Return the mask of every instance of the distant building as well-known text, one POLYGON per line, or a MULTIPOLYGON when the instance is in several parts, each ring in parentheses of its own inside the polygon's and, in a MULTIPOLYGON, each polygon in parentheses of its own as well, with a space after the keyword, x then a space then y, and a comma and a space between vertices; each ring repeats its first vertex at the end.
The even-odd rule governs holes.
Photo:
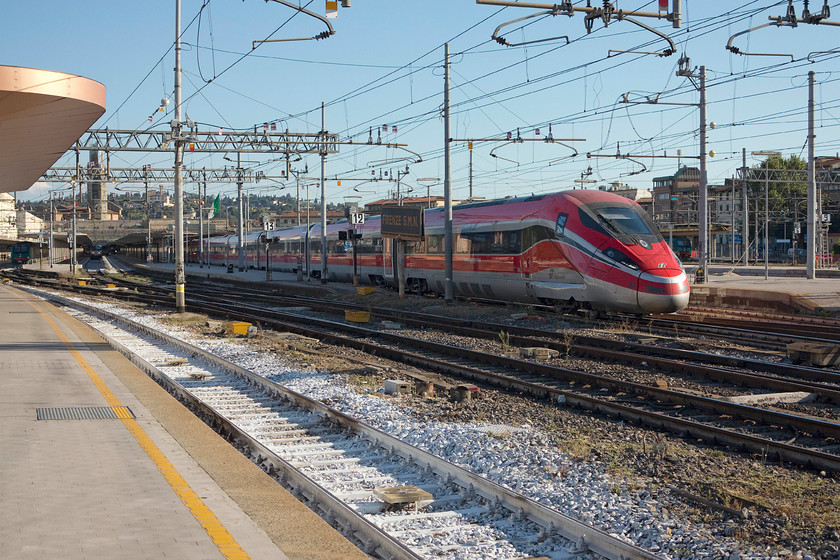
POLYGON ((652 216, 653 198, 651 191, 648 189, 634 188, 618 183, 614 183, 607 189, 610 192, 637 202, 648 214, 652 216))
MULTIPOLYGON (((274 221, 277 228, 284 228, 296 226, 299 224, 304 225, 308 222, 310 224, 319 224, 321 219, 319 210, 310 210, 307 218, 306 208, 302 208, 299 218, 297 211, 285 212, 279 214, 267 216, 267 220, 274 221)), ((346 217, 343 211, 327 211, 327 223, 330 224, 337 222, 346 217)))
POLYGON ((44 231, 44 221, 36 216, 22 209, 15 209, 15 199, 10 193, 0 193, 0 238, 11 239, 20 238, 27 234, 38 233, 44 231))
POLYGON ((697 224, 697 201, 698 197, 700 173, 698 168, 682 166, 671 176, 657 177, 653 179, 653 198, 651 215, 655 222, 661 224, 666 223, 675 224, 697 224))
POLYGON ((0 238, 13 239, 17 238, 17 216, 14 205, 14 197, 8 193, 0 193, 0 238))
MULTIPOLYGON (((101 214, 102 218, 95 221, 114 221, 121 220, 122 216, 122 208, 118 205, 111 201, 107 201, 105 208, 105 212, 101 214)), ((54 211, 54 221, 60 222, 65 221, 71 221, 73 217, 73 207, 72 200, 70 204, 63 204, 55 206, 54 211)), ((76 206, 76 220, 90 220, 92 214, 90 208, 86 206, 76 206)))
POLYGON ((158 192, 152 191, 149 192, 149 204, 153 206, 159 205, 165 207, 173 206, 170 195, 163 190, 163 186, 160 186, 158 192))

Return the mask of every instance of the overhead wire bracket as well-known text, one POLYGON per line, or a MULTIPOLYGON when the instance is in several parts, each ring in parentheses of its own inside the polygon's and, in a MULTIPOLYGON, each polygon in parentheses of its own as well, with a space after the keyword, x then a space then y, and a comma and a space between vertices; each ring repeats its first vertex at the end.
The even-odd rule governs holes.
MULTIPOLYGON (((300 6, 296 5, 288 0, 271 0, 298 11, 299 12, 315 18, 323 22, 327 27, 327 31, 324 31, 312 37, 287 38, 281 39, 271 39, 252 41, 252 49, 264 43, 285 42, 311 40, 315 40, 326 39, 335 34, 335 31, 327 18, 300 6)), ((270 0, 264 0, 267 2, 270 0)))
POLYGON ((673 0, 673 11, 669 13, 616 10, 613 3, 605 0, 602 7, 582 6, 573 6, 571 0, 564 0, 558 4, 546 4, 531 2, 517 2, 509 0, 476 0, 477 4, 512 7, 535 8, 544 10, 539 12, 501 24, 496 28, 491 36, 494 41, 507 46, 520 46, 565 38, 568 45, 569 41, 568 36, 561 36, 518 43, 510 43, 500 35, 500 31, 503 27, 535 17, 565 15, 571 17, 577 12, 584 12, 584 25, 587 33, 591 33, 596 20, 601 20, 606 28, 612 20, 620 21, 627 20, 655 34, 669 42, 669 47, 661 51, 649 52, 626 50, 610 50, 609 54, 620 53, 654 54, 658 56, 668 56, 676 52, 676 47, 672 39, 663 33, 628 16, 664 19, 672 22, 675 29, 681 26, 680 0, 673 0))
POLYGON ((411 154, 398 158, 391 158, 383 160, 372 161, 365 164, 369 167, 376 167, 407 161, 413 164, 423 162, 421 155, 399 145, 392 145, 397 149, 402 150, 411 154))
POLYGON ((672 39, 667 35, 637 20, 624 16, 622 11, 619 11, 616 18, 620 21, 628 21, 637 25, 657 35, 667 41, 670 47, 659 51, 652 52, 629 50, 620 50, 610 49, 608 52, 608 57, 615 53, 647 54, 651 54, 663 57, 667 57, 676 52, 676 46, 672 39))
MULTIPOLYGON (((583 138, 564 138, 554 139, 552 131, 552 125, 549 123, 549 133, 543 138, 522 138, 518 127, 515 138, 511 132, 508 132, 505 138, 478 138, 464 139, 452 138, 448 140, 451 142, 466 142, 470 143, 477 142, 502 142, 502 144, 492 149, 490 153, 491 157, 500 159, 518 164, 516 161, 505 158, 494 153, 498 149, 510 144, 529 142, 540 142, 556 144, 566 147, 573 151, 573 154, 557 160, 572 158, 578 155, 578 151, 572 146, 563 142, 581 142, 587 140, 583 138)), ((535 131, 539 135, 539 128, 535 131)))
MULTIPOLYGON (((544 16, 548 15, 555 16, 561 13, 561 7, 555 5, 553 9, 539 12, 501 24, 496 28, 491 36, 492 39, 500 44, 511 47, 523 46, 526 45, 551 41, 559 39, 565 39, 567 44, 571 43, 568 36, 559 36, 529 41, 525 41, 520 43, 511 43, 498 34, 503 27, 536 17, 544 16)), ((569 13, 567 15, 571 16, 573 14, 569 13)))
POLYGON ((828 0, 824 0, 823 8, 819 14, 810 14, 808 7, 808 1, 805 0, 801 19, 796 17, 793 1, 789 0, 787 11, 785 16, 769 16, 769 22, 734 34, 729 39, 725 48, 733 53, 748 56, 777 56, 790 57, 792 62, 796 59, 792 54, 774 53, 749 53, 741 50, 732 44, 735 38, 769 26, 783 27, 797 27, 799 23, 814 25, 819 25, 840 26, 840 22, 826 21, 826 18, 830 17, 830 9, 828 4, 828 0))

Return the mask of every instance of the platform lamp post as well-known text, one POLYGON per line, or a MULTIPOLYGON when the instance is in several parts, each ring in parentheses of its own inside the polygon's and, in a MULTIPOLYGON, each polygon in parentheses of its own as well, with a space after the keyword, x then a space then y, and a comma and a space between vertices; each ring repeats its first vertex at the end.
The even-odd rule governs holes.
POLYGON ((424 178, 418 178, 416 182, 426 183, 427 189, 427 208, 431 208, 430 188, 433 183, 439 183, 442 179, 435 177, 428 177, 424 178))
POLYGON ((769 158, 772 156, 781 156, 782 154, 777 151, 755 151, 750 153, 754 156, 762 156, 766 157, 765 162, 765 208, 764 231, 764 250, 765 272, 765 280, 769 279, 769 158))

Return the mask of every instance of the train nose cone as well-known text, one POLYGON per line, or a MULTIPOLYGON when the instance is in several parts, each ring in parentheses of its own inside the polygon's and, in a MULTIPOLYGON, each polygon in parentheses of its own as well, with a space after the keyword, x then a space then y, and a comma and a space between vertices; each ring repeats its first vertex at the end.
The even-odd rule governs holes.
POLYGON ((638 293, 638 304, 644 313, 656 314, 663 313, 671 313, 680 311, 689 305, 690 292, 687 275, 680 270, 676 275, 670 276, 641 274, 638 293))

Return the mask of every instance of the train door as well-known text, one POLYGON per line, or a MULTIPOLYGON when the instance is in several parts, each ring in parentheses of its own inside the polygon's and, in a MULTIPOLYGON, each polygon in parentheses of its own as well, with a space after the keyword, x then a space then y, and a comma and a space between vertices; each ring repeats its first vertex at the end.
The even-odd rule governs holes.
POLYGON ((383 247, 383 277, 387 280, 393 280, 395 275, 395 260, 393 257, 393 249, 395 246, 393 238, 388 238, 382 237, 383 247))

